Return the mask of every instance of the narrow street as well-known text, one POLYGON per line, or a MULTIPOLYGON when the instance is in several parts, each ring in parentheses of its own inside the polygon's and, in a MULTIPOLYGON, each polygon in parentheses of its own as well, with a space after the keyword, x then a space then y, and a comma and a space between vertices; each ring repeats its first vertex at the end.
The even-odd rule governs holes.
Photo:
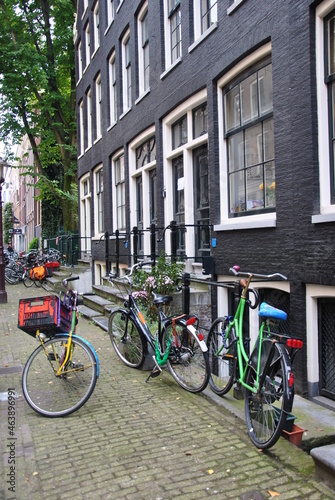
POLYGON ((270 452, 259 452, 248 439, 244 422, 208 397, 188 393, 179 388, 167 372, 146 384, 147 372, 128 369, 116 357, 107 334, 83 318, 79 319, 78 334, 89 340, 97 351, 100 362, 100 377, 94 392, 89 401, 77 412, 64 419, 47 419, 39 416, 28 406, 22 396, 21 375, 23 365, 37 344, 35 340, 17 328, 18 299, 46 294, 43 290, 25 288, 21 285, 7 286, 8 303, 0 305, 0 335, 1 353, 0 376, 1 410, 1 474, 0 499, 34 500, 79 499, 197 499, 210 497, 257 500, 277 496, 281 499, 333 499, 335 494, 314 479, 314 462, 308 454, 282 438, 270 452), (7 396, 9 388, 16 392, 14 436, 9 433, 7 396))

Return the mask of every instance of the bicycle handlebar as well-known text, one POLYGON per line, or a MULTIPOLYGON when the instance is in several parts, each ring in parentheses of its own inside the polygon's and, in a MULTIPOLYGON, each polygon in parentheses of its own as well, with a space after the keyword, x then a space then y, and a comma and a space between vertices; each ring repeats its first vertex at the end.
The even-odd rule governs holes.
MULTIPOLYGON (((134 264, 134 265, 130 267, 130 269, 129 273, 124 275, 121 279, 125 279, 126 280, 130 283, 130 278, 133 274, 134 270, 138 268, 141 268, 147 265, 151 265, 154 264, 154 261, 150 260, 151 261, 141 261, 134 264)), ((116 278, 118 276, 114 273, 110 273, 109 276, 110 279, 116 278)))
POLYGON ((240 271, 240 267, 236 265, 229 269, 230 274, 232 274, 236 276, 241 276, 254 278, 263 279, 279 279, 287 281, 285 280, 289 279, 285 276, 279 273, 275 273, 268 275, 240 271))

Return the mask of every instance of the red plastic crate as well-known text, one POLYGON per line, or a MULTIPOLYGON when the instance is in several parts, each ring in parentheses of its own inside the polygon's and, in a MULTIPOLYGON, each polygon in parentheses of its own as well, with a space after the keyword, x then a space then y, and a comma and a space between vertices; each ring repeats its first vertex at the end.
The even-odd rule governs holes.
POLYGON ((18 328, 35 337, 37 329, 44 333, 53 334, 61 332, 67 332, 70 330, 71 322, 71 316, 72 308, 70 304, 63 303, 58 296, 53 295, 27 299, 20 299, 19 303, 18 328))

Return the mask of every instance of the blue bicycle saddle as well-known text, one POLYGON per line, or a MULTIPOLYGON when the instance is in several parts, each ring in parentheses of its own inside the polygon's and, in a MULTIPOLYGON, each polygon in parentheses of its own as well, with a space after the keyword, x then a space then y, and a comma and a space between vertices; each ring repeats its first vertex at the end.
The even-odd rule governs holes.
POLYGON ((281 320, 286 320, 287 318, 287 313, 270 305, 265 302, 263 302, 260 306, 260 308, 258 314, 260 317, 264 317, 281 320))

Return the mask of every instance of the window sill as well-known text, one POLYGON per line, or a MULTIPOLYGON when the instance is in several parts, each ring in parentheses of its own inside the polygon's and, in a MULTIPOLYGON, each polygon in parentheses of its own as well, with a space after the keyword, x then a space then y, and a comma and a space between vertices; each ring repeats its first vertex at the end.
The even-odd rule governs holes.
POLYGON ((138 97, 139 98, 135 101, 135 105, 136 105, 144 99, 150 92, 150 86, 142 95, 138 97))
POLYGON ((91 57, 91 59, 93 59, 98 51, 100 47, 100 44, 94 51, 91 57))
POLYGON ((311 223, 314 224, 322 223, 335 222, 335 212, 329 212, 331 213, 326 213, 314 215, 312 215, 311 219, 311 223))
POLYGON ((113 19, 106 29, 104 33, 104 36, 106 36, 109 31, 111 27, 114 22, 114 19, 113 19))
POLYGON ((96 144, 102 139, 102 135, 101 135, 95 139, 93 144, 95 145, 96 144))
POLYGON ((204 33, 188 48, 188 52, 190 53, 208 37, 211 33, 217 29, 218 25, 218 23, 216 22, 212 24, 208 30, 204 33))
POLYGON ((90 145, 85 149, 85 153, 86 153, 92 148, 92 144, 90 145))
POLYGON ((171 66, 160 75, 160 79, 162 80, 177 66, 182 62, 182 57, 179 57, 171 66))
POLYGON ((227 9, 227 15, 231 15, 241 4, 245 2, 245 0, 235 0, 233 4, 227 9))
POLYGON ((247 229, 267 228, 276 227, 276 213, 271 213, 262 215, 248 216, 241 218, 237 218, 229 219, 220 224, 214 226, 214 231, 242 230, 247 229))
POLYGON ((119 6, 117 8, 116 12, 118 13, 121 8, 122 4, 123 4, 124 0, 120 0, 119 6))
POLYGON ((119 120, 121 120, 131 111, 131 107, 130 107, 120 115, 119 120))
POLYGON ((107 129, 107 132, 111 130, 113 128, 114 128, 117 123, 117 121, 113 122, 107 129))

